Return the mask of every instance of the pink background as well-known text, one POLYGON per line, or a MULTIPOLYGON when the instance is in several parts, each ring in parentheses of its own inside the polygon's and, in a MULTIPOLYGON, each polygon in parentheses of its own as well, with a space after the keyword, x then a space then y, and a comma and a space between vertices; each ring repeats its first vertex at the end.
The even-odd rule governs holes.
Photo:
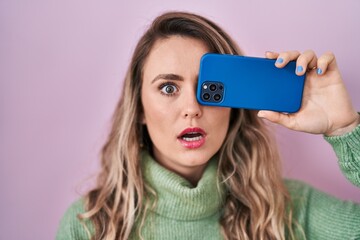
MULTIPOLYGON (((123 77, 136 42, 153 18, 165 10, 185 10, 202 14, 218 23, 231 34, 248 55, 261 57, 266 50, 280 51, 297 49, 301 51, 312 48, 319 54, 331 49, 335 54, 356 109, 360 111, 360 75, 359 71, 360 37, 360 0, 332 1, 289 1, 281 0, 263 1, 255 0, 199 1, 189 0, 177 1, 143 0, 129 1, 61 0, 39 0, 27 1, 1 0, 0 5, 0 212, 0 239, 54 239, 59 220, 67 207, 92 184, 89 178, 97 172, 99 151, 105 139, 111 114, 119 97, 123 77)), ((360 190, 347 181, 339 170, 334 153, 322 137, 293 132, 279 127, 278 142, 283 154, 285 176, 301 179, 324 191, 343 199, 360 202, 360 190)))

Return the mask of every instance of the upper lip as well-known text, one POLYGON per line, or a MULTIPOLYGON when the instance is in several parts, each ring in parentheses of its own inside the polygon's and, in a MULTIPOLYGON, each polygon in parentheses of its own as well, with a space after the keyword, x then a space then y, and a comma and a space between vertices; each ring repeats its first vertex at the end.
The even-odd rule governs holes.
POLYGON ((199 133, 204 136, 206 135, 206 132, 202 129, 198 127, 194 127, 190 128, 187 128, 182 131, 178 136, 179 137, 181 137, 186 134, 193 133, 199 133))

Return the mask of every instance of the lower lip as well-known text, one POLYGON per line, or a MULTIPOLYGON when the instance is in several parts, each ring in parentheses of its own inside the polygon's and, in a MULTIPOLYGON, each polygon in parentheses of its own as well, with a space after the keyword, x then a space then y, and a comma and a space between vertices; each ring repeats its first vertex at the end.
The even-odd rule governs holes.
POLYGON ((200 148, 205 142, 205 138, 203 135, 199 140, 193 141, 187 141, 181 138, 178 138, 179 141, 182 145, 183 146, 187 148, 192 149, 200 148))

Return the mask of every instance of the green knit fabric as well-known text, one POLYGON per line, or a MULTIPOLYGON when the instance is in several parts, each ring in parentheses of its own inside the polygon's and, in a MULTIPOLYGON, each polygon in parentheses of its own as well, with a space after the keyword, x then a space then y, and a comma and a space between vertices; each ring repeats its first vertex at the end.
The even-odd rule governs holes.
POLYGON ((340 167, 342 171, 349 181, 360 188, 360 124, 353 131, 341 136, 324 137, 332 146, 338 158, 340 167))
MULTIPOLYGON (((142 163, 145 180, 150 187, 156 191, 157 197, 156 207, 148 211, 141 233, 144 239, 157 239, 161 240, 176 239, 222 239, 219 222, 224 198, 226 193, 217 178, 216 159, 212 159, 205 170, 203 175, 196 187, 192 186, 188 181, 161 166, 146 153, 142 157, 142 163)), ((301 226, 308 240, 317 240, 360 239, 360 205, 352 202, 339 200, 313 188, 299 181, 284 180, 292 198, 293 220, 301 226)), ((360 187, 360 125, 355 130, 342 136, 324 138, 333 146, 338 157, 341 168, 348 179, 356 185, 360 187)), ((75 215, 84 212, 83 200, 79 199, 67 210, 60 224, 57 234, 56 240, 89 239, 87 232, 75 215)), ((138 239, 136 230, 132 232, 131 239, 138 239)), ((85 222, 92 233, 94 230, 90 222, 85 222)), ((139 222, 133 228, 137 229, 139 222)))
MULTIPOLYGON (((178 175, 164 168, 155 161, 145 151, 142 155, 142 162, 145 181, 152 189, 156 191, 157 197, 156 207, 148 211, 145 225, 141 228, 144 239, 185 239, 189 240, 208 239, 221 239, 219 220, 225 196, 224 187, 220 187, 217 177, 217 163, 216 159, 211 159, 196 187, 186 180, 178 175)), ((136 232, 133 232, 131 239, 137 239, 136 232)))

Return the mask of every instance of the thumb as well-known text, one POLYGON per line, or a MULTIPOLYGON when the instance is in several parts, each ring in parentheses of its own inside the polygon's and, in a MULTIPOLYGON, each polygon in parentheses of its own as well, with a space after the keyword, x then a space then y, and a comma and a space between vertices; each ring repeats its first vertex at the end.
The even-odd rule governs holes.
POLYGON ((285 114, 283 113, 265 110, 260 110, 257 115, 262 118, 266 119, 274 123, 279 124, 292 129, 294 125, 294 121, 289 114, 285 114))

